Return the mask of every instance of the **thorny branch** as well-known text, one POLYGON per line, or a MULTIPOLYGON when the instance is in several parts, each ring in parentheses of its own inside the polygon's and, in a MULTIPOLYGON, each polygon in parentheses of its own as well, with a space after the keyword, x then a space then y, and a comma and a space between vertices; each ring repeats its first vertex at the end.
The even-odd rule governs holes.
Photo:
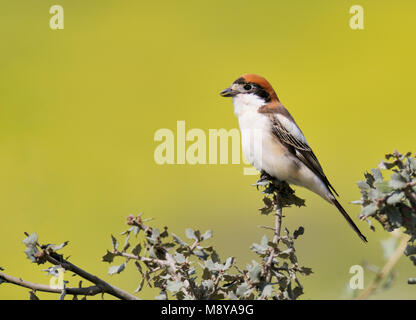
MULTIPOLYGON (((302 226, 291 235, 286 228, 282 235, 282 208, 293 205, 302 206, 305 202, 294 195, 294 191, 284 182, 275 180, 267 176, 263 175, 256 185, 263 189, 265 207, 260 210, 262 214, 274 213, 274 227, 262 226, 269 230, 273 230, 273 238, 269 241, 265 235, 259 243, 252 243, 251 250, 259 257, 244 268, 236 266, 234 257, 222 259, 213 247, 204 243, 213 236, 210 230, 202 234, 199 230, 186 229, 185 235, 190 242, 183 240, 173 233, 169 234, 167 226, 162 231, 146 224, 152 219, 143 219, 140 215, 127 217, 128 229, 120 234, 124 237, 124 246, 120 245, 116 237, 111 236, 113 250, 107 250, 102 261, 112 264, 117 258, 124 260, 123 264, 110 266, 108 273, 113 276, 125 270, 129 262, 133 261, 140 274, 138 278, 139 285, 134 293, 140 292, 145 285, 154 288, 158 288, 160 292, 156 299, 287 299, 296 299, 304 292, 299 280, 299 275, 308 275, 313 272, 308 268, 299 266, 293 241, 304 233, 302 226), (131 236, 135 236, 136 243, 131 245, 131 236)), ((31 298, 35 297, 35 291, 60 293, 60 299, 69 294, 89 296, 106 293, 118 298, 128 300, 138 299, 136 296, 112 285, 70 262, 57 252, 67 245, 67 241, 60 245, 38 245, 38 236, 34 233, 24 240, 26 247, 25 253, 31 261, 39 264, 48 262, 55 266, 78 275, 94 284, 93 286, 75 288, 66 286, 62 289, 55 289, 48 286, 29 282, 0 272, 0 283, 5 282, 31 289, 31 298)))
MULTIPOLYGON (((57 293, 61 294, 63 289, 55 288, 50 287, 52 286, 41 284, 35 283, 23 280, 24 279, 19 278, 0 272, 0 279, 7 283, 13 284, 30 289, 33 291, 37 291, 53 293, 57 293)), ((66 287, 66 293, 72 295, 92 296, 104 292, 101 288, 97 286, 91 286, 89 287, 82 287, 78 288, 74 287, 66 287)))
POLYGON ((273 229, 274 233, 273 240, 273 244, 274 242, 275 246, 271 247, 271 249, 269 257, 266 264, 266 270, 267 274, 266 281, 269 282, 271 281, 273 275, 272 271, 272 267, 273 261, 275 257, 278 252, 278 245, 280 240, 280 236, 282 220, 283 217, 282 212, 282 207, 280 203, 280 201, 279 194, 274 194, 273 197, 274 197, 275 209, 275 225, 273 229))
POLYGON ((3 274, 0 277, 6 282, 30 288, 34 291, 39 290, 39 291, 59 293, 63 295, 67 294, 76 295, 93 295, 106 293, 123 300, 137 300, 138 298, 131 294, 110 284, 105 281, 70 262, 57 252, 59 250, 66 246, 68 242, 65 242, 58 246, 49 244, 47 245, 40 245, 38 242, 38 237, 35 232, 31 235, 25 234, 28 236, 22 241, 26 246, 25 252, 28 258, 34 263, 41 264, 48 262, 55 266, 58 266, 79 276, 84 279, 96 285, 85 288, 71 288, 65 287, 61 289, 53 289, 49 287, 49 289, 42 285, 36 284, 19 279, 9 275, 3 274))

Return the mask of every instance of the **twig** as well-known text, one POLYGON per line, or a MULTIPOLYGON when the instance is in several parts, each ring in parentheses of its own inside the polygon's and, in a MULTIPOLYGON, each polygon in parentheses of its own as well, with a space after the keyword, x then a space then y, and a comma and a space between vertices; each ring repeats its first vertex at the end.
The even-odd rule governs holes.
MULTIPOLYGON (((165 255, 169 268, 171 268, 172 272, 172 278, 176 281, 181 281, 181 276, 176 266, 176 263, 172 256, 166 251, 165 250, 165 255)), ((192 300, 196 300, 196 295, 193 287, 191 282, 187 279, 189 279, 189 277, 186 270, 185 272, 185 276, 186 280, 184 282, 185 286, 181 289, 185 295, 185 296, 189 296, 192 300)))
POLYGON ((135 296, 106 282, 103 280, 78 267, 70 262, 64 259, 59 255, 55 253, 51 253, 46 255, 45 257, 47 261, 55 265, 59 265, 66 270, 70 271, 93 283, 98 287, 101 288, 102 292, 107 293, 116 297, 123 300, 137 300, 139 299, 135 296))
POLYGON ((272 276, 271 268, 272 270, 273 260, 275 255, 278 251, 278 246, 280 239, 281 224, 282 218, 282 208, 279 195, 276 191, 276 194, 274 195, 275 209, 275 224, 274 231, 273 242, 275 245, 271 250, 268 260, 266 264, 267 269, 266 270, 267 272, 266 281, 270 283, 272 276))
POLYGON ((194 251, 196 247, 200 245, 200 241, 196 240, 195 240, 193 244, 189 247, 189 250, 192 254, 193 252, 194 251))
POLYGON ((380 271, 376 275, 376 276, 370 284, 356 299, 359 300, 367 299, 377 288, 382 281, 391 273, 393 268, 396 264, 402 255, 407 246, 408 242, 411 238, 410 235, 404 235, 395 251, 380 271))
MULTIPOLYGON (((0 279, 3 279, 6 283, 10 283, 16 285, 31 289, 34 291, 38 291, 61 294, 63 289, 57 288, 53 288, 48 285, 40 284, 22 280, 24 279, 19 278, 0 272, 0 279)), ((84 295, 92 296, 104 292, 101 288, 97 286, 89 286, 91 287, 78 288, 70 287, 66 287, 66 294, 77 295, 84 295)))
POLYGON ((124 257, 128 259, 136 260, 144 262, 157 264, 162 266, 166 266, 171 265, 167 262, 169 261, 158 259, 145 257, 127 253, 125 252, 121 252, 117 251, 113 253, 117 256, 121 256, 124 257))
POLYGON ((274 232, 275 228, 275 227, 266 226, 262 225, 260 225, 257 227, 269 230, 273 230, 274 232))

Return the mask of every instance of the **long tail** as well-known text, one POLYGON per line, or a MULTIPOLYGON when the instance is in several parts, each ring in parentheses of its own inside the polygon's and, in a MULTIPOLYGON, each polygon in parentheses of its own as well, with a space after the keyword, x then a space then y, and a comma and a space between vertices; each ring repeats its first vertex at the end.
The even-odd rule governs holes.
POLYGON ((334 196, 331 200, 331 201, 337 208, 341 213, 347 221, 351 227, 358 235, 364 242, 368 242, 365 236, 364 236, 345 210, 337 200, 334 196))

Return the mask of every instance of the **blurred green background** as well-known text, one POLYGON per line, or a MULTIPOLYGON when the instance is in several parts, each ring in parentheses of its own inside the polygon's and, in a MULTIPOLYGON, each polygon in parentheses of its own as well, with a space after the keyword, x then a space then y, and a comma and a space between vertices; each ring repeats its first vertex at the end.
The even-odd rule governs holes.
MULTIPOLYGON (((267 78, 275 88, 281 100, 298 122, 340 196, 340 200, 370 241, 364 245, 334 208, 309 191, 297 189, 298 195, 307 199, 307 208, 287 209, 285 222, 292 231, 300 225, 305 226, 305 234, 297 243, 300 264, 312 267, 314 274, 301 279, 305 289, 304 299, 340 299, 351 276, 349 268, 366 260, 381 266, 384 262, 379 240, 389 237, 376 223, 377 233, 370 232, 366 223, 354 219, 361 209, 348 203, 360 197, 356 182, 388 152, 414 150, 415 88, 415 1, 358 1, 185 1, 84 1, 78 0, 2 1, 0 5, 0 69, 0 208, 2 216, 0 238, 0 264, 7 273, 47 285, 49 279, 41 270, 46 267, 33 265, 24 257, 23 232, 37 232, 42 243, 71 241, 62 253, 72 256, 72 262, 131 292, 137 287, 139 274, 132 265, 120 275, 107 276, 108 264, 101 262, 101 257, 111 245, 110 235, 125 230, 125 217, 132 212, 155 218, 154 225, 166 225, 181 237, 187 227, 214 230, 213 242, 224 256, 234 255, 241 267, 254 258, 248 247, 266 232, 256 226, 272 223, 272 217, 261 216, 257 210, 261 205, 261 196, 252 185, 258 177, 243 175, 243 165, 157 165, 152 155, 158 143, 152 139, 158 128, 176 129, 176 121, 185 119, 187 129, 234 128, 238 126, 230 100, 219 97, 219 92, 243 73, 258 73, 267 78), (349 28, 349 7, 355 4, 364 6, 365 30, 355 31, 349 28), (53 31, 49 27, 49 7, 61 4, 65 11, 65 29, 53 31)), ((388 299, 415 299, 415 289, 405 282, 416 271, 408 259, 402 258, 397 267, 398 277, 392 288, 374 297, 388 299)), ((2 284, 0 288, 0 299, 28 299, 28 289, 2 284)), ((152 298, 159 292, 147 289, 139 297, 152 298)), ((374 274, 366 272, 365 284, 369 283, 374 274)), ((41 299, 58 297, 39 293, 41 299)), ((72 284, 78 284, 79 278, 70 278, 72 284)))

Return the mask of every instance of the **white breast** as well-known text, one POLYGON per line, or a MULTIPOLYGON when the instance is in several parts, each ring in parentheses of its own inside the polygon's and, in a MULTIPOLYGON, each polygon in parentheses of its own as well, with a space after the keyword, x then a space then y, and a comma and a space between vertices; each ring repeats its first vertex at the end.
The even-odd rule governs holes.
POLYGON ((234 111, 238 118, 241 133, 242 145, 242 150, 245 157, 256 169, 265 171, 279 179, 288 181, 289 179, 287 168, 293 166, 294 163, 285 155, 285 149, 274 137, 272 131, 272 123, 267 115, 258 112, 258 109, 265 104, 263 100, 254 95, 246 95, 237 96, 233 98, 234 111))

